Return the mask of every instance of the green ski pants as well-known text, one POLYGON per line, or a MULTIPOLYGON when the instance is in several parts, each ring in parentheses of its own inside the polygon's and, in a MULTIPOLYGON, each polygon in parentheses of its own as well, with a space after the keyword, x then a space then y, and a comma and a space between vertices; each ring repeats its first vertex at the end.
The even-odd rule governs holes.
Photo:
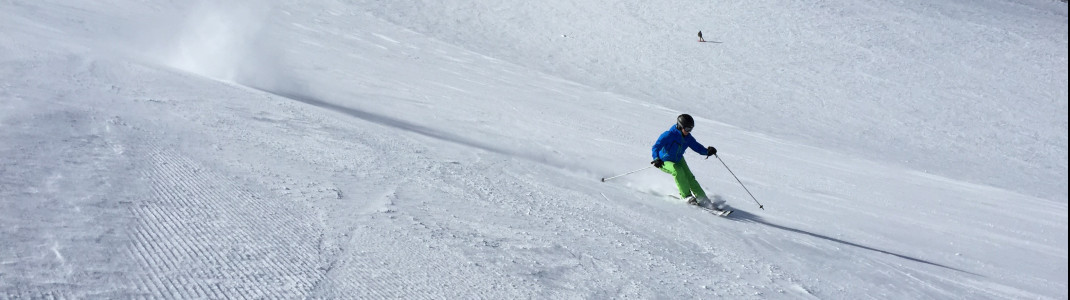
POLYGON ((676 162, 665 161, 661 169, 664 172, 672 175, 679 191, 681 199, 685 199, 693 194, 695 197, 700 199, 706 197, 706 195, 690 170, 685 159, 681 158, 680 161, 676 162))

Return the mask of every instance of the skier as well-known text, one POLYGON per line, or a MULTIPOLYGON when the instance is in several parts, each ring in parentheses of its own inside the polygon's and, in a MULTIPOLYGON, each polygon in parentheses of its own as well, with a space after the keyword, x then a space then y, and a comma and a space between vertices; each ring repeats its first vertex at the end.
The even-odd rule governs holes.
POLYGON ((699 31, 698 34, 698 39, 699 37, 698 41, 701 42, 705 42, 705 40, 703 39, 701 31, 699 31))
POLYGON ((652 155, 654 159, 651 164, 674 177, 681 199, 686 199, 688 204, 697 205, 707 208, 714 209, 723 203, 712 203, 700 186, 687 165, 683 155, 688 147, 696 152, 707 156, 716 155, 717 151, 713 146, 705 147, 697 141, 691 134, 694 124, 693 118, 687 114, 680 114, 677 119, 677 123, 660 135, 652 148, 652 155))

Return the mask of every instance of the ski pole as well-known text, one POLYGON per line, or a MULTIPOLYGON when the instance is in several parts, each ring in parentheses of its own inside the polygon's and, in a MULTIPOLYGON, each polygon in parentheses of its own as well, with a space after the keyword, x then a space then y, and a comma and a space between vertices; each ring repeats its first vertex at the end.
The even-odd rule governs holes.
POLYGON ((641 171, 648 169, 653 167, 654 166, 650 166, 632 171, 622 174, 606 178, 604 176, 601 180, 602 182, 606 182, 608 180, 627 175, 641 171))
POLYGON ((718 157, 718 160, 722 162, 722 163, 725 167, 740 184, 744 189, 752 198, 759 206, 760 209, 764 210, 764 206, 760 203, 739 179, 723 161, 719 156, 715 155, 714 156, 718 157))

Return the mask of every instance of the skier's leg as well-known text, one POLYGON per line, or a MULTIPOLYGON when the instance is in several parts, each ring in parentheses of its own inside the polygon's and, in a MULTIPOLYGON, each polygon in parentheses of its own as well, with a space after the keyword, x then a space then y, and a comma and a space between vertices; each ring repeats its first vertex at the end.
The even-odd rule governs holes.
POLYGON ((692 187, 689 184, 694 180, 687 180, 683 174, 690 174, 690 171, 686 167, 686 163, 682 160, 676 163, 669 161, 665 161, 661 169, 664 172, 672 175, 678 188, 679 193, 681 200, 691 196, 692 187))
POLYGON ((693 194, 696 198, 701 199, 705 199, 707 198, 706 194, 687 165, 685 160, 681 159, 676 165, 679 174, 678 181, 682 180, 686 181, 686 185, 689 189, 690 194, 693 194))

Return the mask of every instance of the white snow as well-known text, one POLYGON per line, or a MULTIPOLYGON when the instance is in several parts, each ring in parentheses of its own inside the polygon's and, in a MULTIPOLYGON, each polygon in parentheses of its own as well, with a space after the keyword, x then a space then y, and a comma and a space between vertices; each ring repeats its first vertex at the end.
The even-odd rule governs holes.
POLYGON ((1041 0, 922 1, 562 1, 242 1, 0 1, 0 298, 572 298, 1067 299, 1067 8, 1064 2, 1041 0), (736 211, 727 218, 715 217, 666 196, 676 190, 669 175, 649 169, 605 182, 599 180, 649 166, 651 145, 681 112, 696 116, 698 141, 718 147, 721 158, 757 198, 753 200, 718 160, 691 153, 686 158, 708 194, 725 200, 736 211), (697 43, 699 29, 708 42, 697 43))

